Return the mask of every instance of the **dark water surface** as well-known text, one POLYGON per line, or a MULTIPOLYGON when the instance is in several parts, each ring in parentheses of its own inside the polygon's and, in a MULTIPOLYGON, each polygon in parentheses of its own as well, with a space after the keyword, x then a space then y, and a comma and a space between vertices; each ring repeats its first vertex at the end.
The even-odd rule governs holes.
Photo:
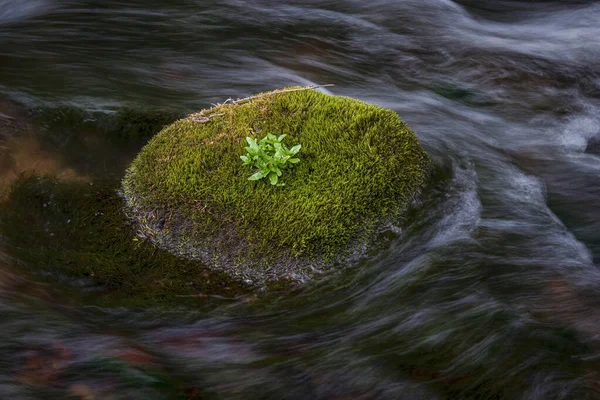
POLYGON ((117 180, 143 141, 117 146, 74 129, 38 130, 26 137, 20 134, 34 110, 63 109, 110 115, 123 106, 190 112, 224 100, 284 86, 333 83, 330 93, 351 96, 394 109, 413 128, 446 177, 413 212, 409 225, 380 251, 342 275, 309 284, 303 290, 269 301, 199 299, 197 308, 158 309, 102 308, 80 303, 62 287, 22 275, 22 267, 44 270, 50 265, 24 265, 7 244, 0 258, 0 399, 198 399, 203 398, 274 399, 600 399, 600 1, 451 1, 447 0, 359 1, 197 1, 0 0, 0 183, 9 184, 25 169, 58 175, 61 179, 92 183, 100 177, 117 180))

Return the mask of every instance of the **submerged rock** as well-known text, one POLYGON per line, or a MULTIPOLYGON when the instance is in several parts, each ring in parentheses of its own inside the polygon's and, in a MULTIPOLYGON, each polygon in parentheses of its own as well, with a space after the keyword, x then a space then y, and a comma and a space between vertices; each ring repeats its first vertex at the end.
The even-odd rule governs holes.
POLYGON ((600 155, 600 138, 593 138, 591 139, 590 139, 586 147, 585 152, 591 154, 600 155))
POLYGON ((35 275, 35 281, 42 281, 59 290, 57 295, 75 296, 86 302, 103 306, 166 306, 180 304, 239 299, 254 293, 255 289, 241 282, 234 281, 225 273, 211 270, 200 261, 179 259, 168 252, 158 249, 150 242, 135 237, 135 229, 122 211, 124 204, 117 192, 120 183, 96 181, 92 183, 59 181, 55 178, 23 175, 13 185, 8 199, 0 204, 0 246, 0 256, 4 250, 12 259, 19 260, 17 272, 35 275))
POLYGON ((122 185, 128 215, 135 221, 140 236, 150 238, 157 246, 183 258, 201 260, 213 269, 226 272, 232 277, 259 285, 283 279, 300 282, 310 278, 317 271, 327 270, 338 262, 355 256, 368 247, 379 228, 401 218, 428 179, 431 162, 414 134, 395 112, 350 98, 328 95, 312 90, 287 90, 265 93, 235 102, 219 105, 175 122, 161 131, 143 148, 126 173, 122 185), (287 135, 285 143, 291 146, 301 143, 300 162, 282 173, 285 186, 272 186, 268 180, 249 181, 252 170, 239 159, 245 153, 246 137, 261 138, 268 134, 287 135))

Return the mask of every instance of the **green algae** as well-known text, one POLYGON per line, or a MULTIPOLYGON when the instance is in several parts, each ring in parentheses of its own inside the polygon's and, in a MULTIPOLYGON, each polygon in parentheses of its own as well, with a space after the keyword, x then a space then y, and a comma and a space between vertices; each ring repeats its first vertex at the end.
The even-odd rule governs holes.
POLYGON ((223 104, 177 121, 160 132, 142 150, 123 178, 123 191, 132 216, 137 221, 142 236, 149 237, 161 247, 181 256, 204 260, 217 270, 225 270, 241 278, 261 279, 264 274, 274 278, 304 273, 315 266, 341 259, 350 254, 359 243, 364 243, 385 222, 400 219, 428 179, 430 160, 412 131, 394 111, 346 97, 331 96, 312 90, 266 93, 236 104, 223 104), (249 182, 239 156, 244 154, 246 136, 261 137, 269 133, 286 136, 286 141, 302 144, 301 163, 286 173, 286 187, 273 187, 265 182, 249 182))

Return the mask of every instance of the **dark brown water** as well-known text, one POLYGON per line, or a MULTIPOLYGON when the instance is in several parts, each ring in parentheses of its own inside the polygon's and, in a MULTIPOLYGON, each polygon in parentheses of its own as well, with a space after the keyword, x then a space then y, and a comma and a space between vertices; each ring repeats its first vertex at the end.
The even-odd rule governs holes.
POLYGON ((28 223, 2 227, 4 234, 22 230, 23 243, 5 242, 0 264, 0 398, 5 399, 189 399, 600 399, 600 3, 593 1, 291 1, 177 1, 0 0, 0 195, 25 170, 58 175, 62 180, 89 184, 101 179, 118 180, 145 137, 123 142, 102 135, 112 130, 103 125, 124 106, 187 113, 217 102, 283 86, 333 83, 330 93, 350 96, 394 109, 413 128, 446 177, 413 213, 409 225, 381 249, 342 275, 307 285, 303 290, 267 302, 216 298, 168 310, 93 306, 77 297, 92 284, 62 277, 61 284, 23 274, 22 270, 50 271, 53 267, 41 259, 36 265, 14 256, 32 246, 27 236, 28 223), (33 126, 36 115, 50 115, 59 109, 57 122, 33 126))

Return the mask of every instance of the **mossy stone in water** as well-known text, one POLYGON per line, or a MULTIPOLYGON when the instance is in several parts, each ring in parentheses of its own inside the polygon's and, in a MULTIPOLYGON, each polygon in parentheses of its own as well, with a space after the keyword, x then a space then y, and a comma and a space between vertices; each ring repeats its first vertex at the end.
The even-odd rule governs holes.
POLYGON ((203 260, 217 270, 224 270, 238 278, 260 282, 289 278, 302 281, 316 271, 357 253, 356 249, 365 245, 380 226, 401 217, 427 180, 431 162, 413 132, 393 111, 347 97, 333 96, 311 90, 290 90, 265 93, 234 104, 223 104, 179 120, 161 131, 142 149, 123 179, 123 191, 131 216, 137 221, 140 234, 151 238, 157 245, 183 257, 203 260), (301 143, 300 163, 285 171, 280 179, 286 184, 281 187, 271 186, 266 178, 255 182, 247 180, 253 171, 241 163, 240 156, 245 154, 246 136, 261 138, 270 133, 287 135, 284 141, 289 147, 301 143))

